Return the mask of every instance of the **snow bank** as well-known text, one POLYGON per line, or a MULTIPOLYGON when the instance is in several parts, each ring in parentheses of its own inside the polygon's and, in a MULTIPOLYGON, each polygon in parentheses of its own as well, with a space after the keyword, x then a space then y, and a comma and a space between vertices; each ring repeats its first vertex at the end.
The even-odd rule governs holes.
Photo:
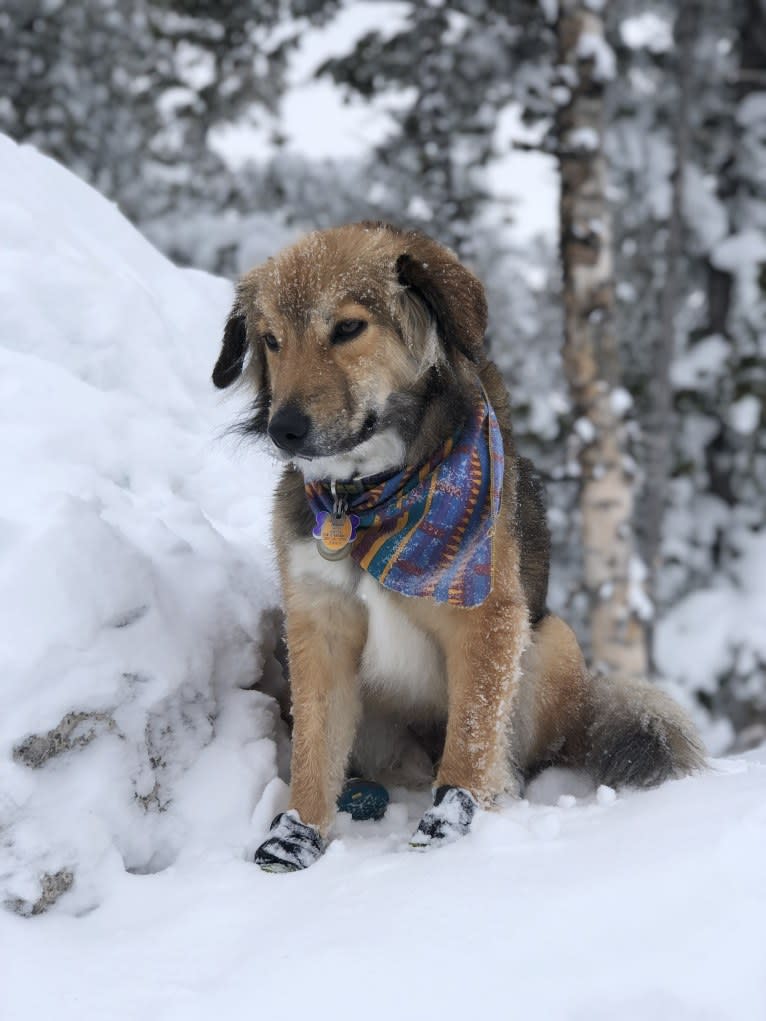
POLYGON ((275 581, 265 540, 272 479, 271 464, 221 438, 235 411, 215 395, 209 380, 231 294, 230 285, 205 274, 177 269, 148 244, 109 203, 52 161, 0 137, 0 591, 0 898, 21 911, 39 910, 70 884, 69 911, 95 905, 116 874, 166 867, 199 831, 217 827, 221 843, 242 847, 250 810, 274 772, 274 709, 270 698, 249 690, 269 666, 275 639, 275 581))

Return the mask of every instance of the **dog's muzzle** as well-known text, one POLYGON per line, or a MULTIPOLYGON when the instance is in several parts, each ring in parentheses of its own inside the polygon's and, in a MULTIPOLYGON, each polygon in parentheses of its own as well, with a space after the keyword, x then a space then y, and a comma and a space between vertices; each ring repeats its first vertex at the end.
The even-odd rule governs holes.
POLYGON ((273 415, 268 426, 268 434, 277 447, 290 454, 299 454, 306 443, 311 428, 311 419, 294 404, 286 404, 273 415))

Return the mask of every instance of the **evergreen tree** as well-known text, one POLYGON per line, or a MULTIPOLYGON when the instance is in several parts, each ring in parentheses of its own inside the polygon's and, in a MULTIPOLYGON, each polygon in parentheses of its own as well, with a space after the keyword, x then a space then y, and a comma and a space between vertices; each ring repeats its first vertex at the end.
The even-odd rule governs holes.
POLYGON ((475 231, 489 197, 481 171, 496 153, 495 130, 498 114, 512 101, 520 104, 529 118, 541 118, 552 111, 548 90, 552 72, 552 33, 536 0, 516 0, 511 4, 497 0, 460 0, 445 6, 408 2, 404 27, 390 35, 377 30, 362 37, 349 53, 329 59, 318 72, 332 75, 336 82, 362 96, 389 103, 393 130, 378 150, 368 172, 381 188, 396 195, 402 220, 431 232, 469 259, 476 253, 475 231))
POLYGON ((214 127, 263 110, 275 111, 283 83, 287 55, 296 38, 298 26, 288 33, 274 33, 283 9, 275 0, 257 4, 200 0, 145 0, 127 5, 115 0, 83 0, 73 4, 52 0, 9 0, 0 13, 2 52, 0 71, 0 128, 18 140, 34 144, 117 201, 130 217, 142 223, 169 210, 182 196, 202 196, 210 187, 217 192, 218 206, 234 186, 229 171, 209 143, 214 127))

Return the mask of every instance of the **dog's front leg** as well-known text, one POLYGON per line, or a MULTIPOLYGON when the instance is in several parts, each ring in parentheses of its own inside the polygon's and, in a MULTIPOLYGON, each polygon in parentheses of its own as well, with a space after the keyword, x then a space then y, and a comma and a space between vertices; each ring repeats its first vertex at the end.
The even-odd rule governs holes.
POLYGON ((434 804, 424 815, 411 841, 416 848, 447 842, 467 833, 477 807, 488 807, 509 785, 511 767, 509 749, 512 699, 519 678, 521 658, 529 636, 528 612, 523 599, 497 599, 493 594, 480 608, 456 610, 442 636, 447 668, 449 704, 445 745, 436 780, 434 804))
POLYGON ((293 747, 291 767, 291 792, 289 809, 274 820, 269 837, 256 852, 255 862, 268 871, 294 871, 313 863, 324 851, 326 834, 333 819, 357 725, 360 705, 358 669, 366 637, 366 616, 363 608, 350 602, 347 595, 311 586, 300 588, 287 586, 286 612, 293 722, 293 747))

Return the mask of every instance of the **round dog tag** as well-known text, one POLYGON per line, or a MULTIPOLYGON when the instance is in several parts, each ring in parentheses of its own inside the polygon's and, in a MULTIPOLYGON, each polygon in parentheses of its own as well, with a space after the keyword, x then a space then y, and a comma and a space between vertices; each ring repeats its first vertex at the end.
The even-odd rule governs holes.
POLYGON ((312 533, 317 542, 318 551, 326 560, 337 560, 341 559, 349 554, 351 545, 356 536, 359 518, 353 514, 320 512, 316 517, 316 525, 312 533))

